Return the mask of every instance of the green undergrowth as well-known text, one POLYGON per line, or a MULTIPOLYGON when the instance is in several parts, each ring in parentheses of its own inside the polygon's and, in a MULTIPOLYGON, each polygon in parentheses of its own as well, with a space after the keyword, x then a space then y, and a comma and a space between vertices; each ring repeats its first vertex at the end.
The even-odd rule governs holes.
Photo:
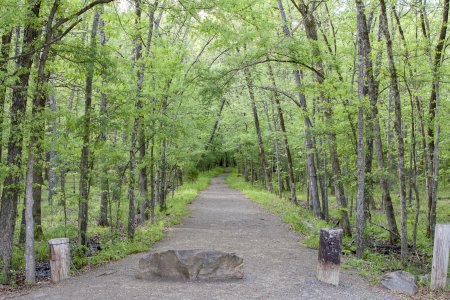
MULTIPOLYGON (((426 223, 424 221, 418 229, 418 237, 417 246, 420 257, 416 254, 412 255, 410 263, 403 266, 397 253, 383 254, 370 249, 366 249, 362 260, 355 257, 356 248, 355 237, 344 237, 342 242, 344 259, 342 267, 350 270, 355 269, 358 273, 366 278, 373 283, 379 282, 381 276, 387 272, 398 270, 404 270, 417 275, 430 274, 432 246, 431 241, 422 234, 425 230, 421 227, 426 223)), ((247 182, 234 171, 225 179, 231 187, 241 191, 250 199, 258 203, 266 210, 279 216, 282 221, 291 225, 294 230, 300 234, 302 238, 301 243, 309 248, 318 249, 319 243, 319 233, 321 228, 332 228, 335 226, 319 219, 314 218, 313 213, 302 205, 296 206, 287 200, 282 198, 263 189, 258 185, 253 185, 247 182)), ((368 224, 365 231, 365 238, 373 237, 378 241, 386 241, 388 237, 387 232, 382 228, 368 224)), ((384 216, 383 212, 372 212, 372 222, 382 224, 384 216)), ((329 211, 331 219, 337 219, 339 214, 339 208, 331 206, 329 211)), ((420 286, 430 284, 427 282, 419 282, 420 286)), ((354 224, 354 214, 350 221, 354 224)))
MULTIPOLYGON (((35 241, 35 249, 37 266, 45 264, 49 259, 48 239, 66 237, 70 239, 70 247, 72 258, 72 270, 75 271, 119 259, 131 254, 148 251, 155 242, 163 239, 165 230, 168 226, 179 224, 188 213, 187 205, 191 203, 201 191, 208 187, 212 178, 223 173, 224 168, 216 168, 209 171, 200 173, 192 180, 188 180, 172 194, 167 195, 167 212, 160 212, 157 206, 155 210, 155 220, 152 225, 149 221, 137 227, 133 241, 128 239, 126 233, 128 201, 125 192, 122 196, 121 209, 118 214, 119 225, 118 229, 97 226, 96 219, 98 212, 98 201, 91 201, 88 237, 95 240, 102 249, 89 256, 85 255, 87 249, 77 245, 78 230, 76 220, 77 208, 68 203, 68 220, 66 225, 61 213, 62 208, 56 205, 49 207, 47 203, 43 207, 43 216, 49 216, 43 219, 44 238, 35 241)), ((20 283, 24 269, 24 246, 16 245, 13 252, 12 271, 13 284, 20 283)), ((115 220, 117 215, 113 215, 115 220)))

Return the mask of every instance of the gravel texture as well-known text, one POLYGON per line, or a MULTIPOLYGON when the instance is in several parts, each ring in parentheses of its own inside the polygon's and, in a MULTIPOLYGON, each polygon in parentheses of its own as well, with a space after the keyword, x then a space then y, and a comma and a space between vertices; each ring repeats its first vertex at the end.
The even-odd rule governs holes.
POLYGON ((247 199, 238 191, 228 188, 223 175, 213 179, 211 185, 201 193, 190 207, 191 216, 186 218, 182 224, 168 229, 166 237, 154 245, 154 251, 173 249, 211 249, 235 253, 244 258, 244 279, 231 281, 209 281, 191 282, 158 280, 152 281, 140 280, 136 278, 138 271, 138 261, 144 254, 132 255, 122 260, 110 263, 87 273, 62 282, 31 290, 21 295, 16 295, 17 299, 56 299, 60 300, 73 299, 231 299, 397 299, 397 296, 380 287, 371 286, 363 279, 349 273, 357 271, 341 270, 340 286, 336 287, 319 282, 315 277, 317 258, 317 251, 303 247, 299 242, 299 236, 287 225, 280 222, 277 217, 264 211, 256 204, 247 199))

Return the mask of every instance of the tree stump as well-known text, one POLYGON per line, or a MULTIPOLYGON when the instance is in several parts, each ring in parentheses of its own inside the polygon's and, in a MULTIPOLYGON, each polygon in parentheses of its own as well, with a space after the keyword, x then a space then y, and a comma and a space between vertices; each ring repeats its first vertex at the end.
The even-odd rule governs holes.
POLYGON ((49 240, 49 251, 51 274, 51 278, 52 282, 58 282, 69 277, 70 269, 70 263, 69 238, 57 238, 49 240))
POLYGON ((317 277, 320 281, 338 286, 339 282, 340 262, 341 257, 342 241, 342 229, 320 229, 320 241, 318 255, 317 277))
POLYGON ((447 283, 447 274, 449 261, 450 239, 450 224, 436 224, 435 231, 432 266, 431 277, 431 290, 444 289, 447 283))

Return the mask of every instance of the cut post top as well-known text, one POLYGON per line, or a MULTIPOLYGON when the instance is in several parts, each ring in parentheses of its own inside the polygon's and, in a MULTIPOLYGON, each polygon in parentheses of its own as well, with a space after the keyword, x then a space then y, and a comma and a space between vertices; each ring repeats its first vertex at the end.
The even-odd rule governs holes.
POLYGON ((69 242, 69 238, 55 238, 48 241, 49 246, 50 245, 51 245, 68 244, 69 242))

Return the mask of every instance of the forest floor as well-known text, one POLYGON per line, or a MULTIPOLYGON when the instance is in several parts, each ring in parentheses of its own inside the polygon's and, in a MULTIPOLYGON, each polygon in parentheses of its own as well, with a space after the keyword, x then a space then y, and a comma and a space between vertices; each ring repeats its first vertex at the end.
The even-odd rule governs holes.
POLYGON ((343 299, 398 299, 400 295, 395 295, 380 287, 371 285, 364 279, 356 275, 356 270, 341 270, 340 285, 337 287, 319 282, 315 277, 317 258, 317 251, 302 246, 299 242, 300 236, 291 230, 289 226, 279 221, 277 217, 262 210, 259 205, 245 198, 243 194, 228 187, 223 175, 213 179, 211 184, 189 207, 191 214, 179 225, 169 228, 165 238, 153 246, 152 251, 159 251, 169 249, 211 249, 234 252, 243 257, 245 276, 243 280, 220 282, 179 282, 159 280, 147 281, 137 279, 138 261, 144 254, 135 254, 118 261, 107 264, 79 276, 73 277, 57 284, 50 284, 7 296, 19 299, 140 299, 343 299))

